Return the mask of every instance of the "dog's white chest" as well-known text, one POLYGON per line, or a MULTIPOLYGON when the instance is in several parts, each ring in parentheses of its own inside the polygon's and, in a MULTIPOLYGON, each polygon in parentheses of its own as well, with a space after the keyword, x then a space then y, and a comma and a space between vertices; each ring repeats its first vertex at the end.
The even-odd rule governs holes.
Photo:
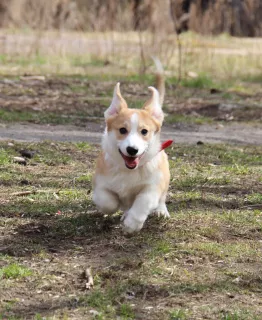
POLYGON ((96 181, 99 185, 108 190, 116 194, 118 197, 123 208, 129 207, 133 202, 136 196, 142 191, 145 186, 151 185, 153 186, 159 183, 159 179, 161 179, 161 172, 154 170, 153 171, 146 169, 143 170, 139 169, 140 170, 119 171, 115 171, 106 176, 99 176, 96 181))

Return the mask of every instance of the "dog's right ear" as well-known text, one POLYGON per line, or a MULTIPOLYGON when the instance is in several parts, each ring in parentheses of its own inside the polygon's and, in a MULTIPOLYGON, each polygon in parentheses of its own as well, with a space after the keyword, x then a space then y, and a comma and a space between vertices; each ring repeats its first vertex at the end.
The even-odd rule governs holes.
POLYGON ((105 119, 109 119, 108 118, 117 114, 123 109, 128 108, 127 104, 125 100, 122 96, 120 90, 120 83, 118 82, 115 87, 113 97, 111 104, 104 114, 105 119))

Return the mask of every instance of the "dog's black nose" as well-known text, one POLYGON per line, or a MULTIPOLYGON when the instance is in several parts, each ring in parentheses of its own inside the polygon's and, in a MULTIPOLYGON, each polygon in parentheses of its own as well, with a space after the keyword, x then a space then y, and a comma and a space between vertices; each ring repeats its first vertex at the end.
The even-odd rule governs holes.
POLYGON ((126 149, 128 154, 132 156, 135 156, 137 153, 138 151, 139 150, 132 147, 127 147, 126 149))

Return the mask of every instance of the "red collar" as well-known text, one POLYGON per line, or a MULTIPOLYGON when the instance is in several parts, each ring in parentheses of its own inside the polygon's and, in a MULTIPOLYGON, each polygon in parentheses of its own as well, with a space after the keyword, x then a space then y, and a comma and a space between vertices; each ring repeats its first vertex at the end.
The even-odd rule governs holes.
POLYGON ((173 142, 173 140, 168 140, 164 141, 161 145, 161 147, 160 151, 161 151, 165 149, 170 146, 173 142))

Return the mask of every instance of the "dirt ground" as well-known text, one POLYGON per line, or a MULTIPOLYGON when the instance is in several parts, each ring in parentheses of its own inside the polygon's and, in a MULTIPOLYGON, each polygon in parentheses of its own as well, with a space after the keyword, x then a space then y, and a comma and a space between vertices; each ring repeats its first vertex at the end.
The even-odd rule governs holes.
POLYGON ((261 210, 262 206, 261 183, 262 149, 258 146, 197 145, 180 144, 168 149, 172 179, 167 204, 172 217, 169 221, 150 216, 142 232, 127 238, 121 231, 120 219, 121 213, 109 216, 97 212, 91 200, 91 178, 98 149, 82 142, 74 143, 49 142, 23 143, 1 141, 0 190, 0 314, 3 319, 27 319, 37 320, 80 319, 129 320, 134 319, 192 320, 213 319, 260 320, 262 312, 261 297, 262 292, 260 271, 262 264, 261 210), (13 157, 26 147, 35 152, 34 158, 27 159, 25 166, 12 162, 13 157), (82 273, 90 266, 94 279, 94 287, 89 290, 85 287, 88 280, 82 273))
MULTIPOLYGON (((262 129, 260 125, 241 124, 233 123, 235 124, 221 125, 211 125, 205 124, 201 125, 181 126, 164 126, 162 130, 162 140, 173 139, 175 143, 180 143, 195 144, 200 141, 204 143, 220 143, 243 144, 260 145, 262 140, 262 129)), ((21 124, 2 125, 0 128, 0 140, 11 140, 23 142, 33 142, 49 140, 58 141, 78 142, 82 141, 99 144, 103 133, 104 125, 103 121, 100 122, 102 123, 86 122, 86 128, 82 129, 76 126, 49 125, 21 124)))
MULTIPOLYGON (((261 296, 262 238, 261 234, 262 216, 261 178, 262 160, 261 94, 259 90, 253 94, 179 86, 168 82, 164 109, 166 116, 162 139, 174 139, 176 144, 168 150, 172 178, 167 203, 172 218, 168 221, 150 217, 142 232, 130 238, 121 233, 120 212, 112 216, 103 215, 96 210, 91 199, 91 182, 95 159, 99 151, 98 145, 104 128, 103 113, 109 104, 116 79, 94 79, 87 77, 33 77, 25 75, 19 77, 5 78, 0 81, 0 268, 0 319, 65 320, 70 319, 129 320, 133 319, 194 320, 210 319, 233 320, 260 320, 262 312, 261 296), (25 149, 34 153, 22 166, 13 160, 25 149), (94 278, 94 287, 89 290, 86 286, 88 280, 83 271, 90 267, 94 278)), ((140 107, 148 97, 147 87, 153 79, 123 79, 121 83, 122 93, 131 107, 140 107)))
MULTIPOLYGON (((66 141, 85 141, 95 143, 99 143, 104 128, 103 113, 109 105, 115 81, 99 81, 86 78, 64 78, 24 76, 17 79, 4 79, 0 81, 0 120, 0 139, 7 139, 23 141, 41 141, 45 140, 66 141)), ((200 140, 204 142, 218 142, 260 144, 262 140, 262 129, 261 125, 262 115, 261 103, 262 99, 260 91, 252 95, 248 94, 228 93, 213 89, 177 88, 169 84, 164 108, 166 115, 166 119, 162 134, 163 140, 172 138, 179 143, 195 143, 200 140)), ((140 107, 147 98, 146 84, 150 79, 141 84, 131 81, 122 81, 122 93, 132 107, 140 107)))

